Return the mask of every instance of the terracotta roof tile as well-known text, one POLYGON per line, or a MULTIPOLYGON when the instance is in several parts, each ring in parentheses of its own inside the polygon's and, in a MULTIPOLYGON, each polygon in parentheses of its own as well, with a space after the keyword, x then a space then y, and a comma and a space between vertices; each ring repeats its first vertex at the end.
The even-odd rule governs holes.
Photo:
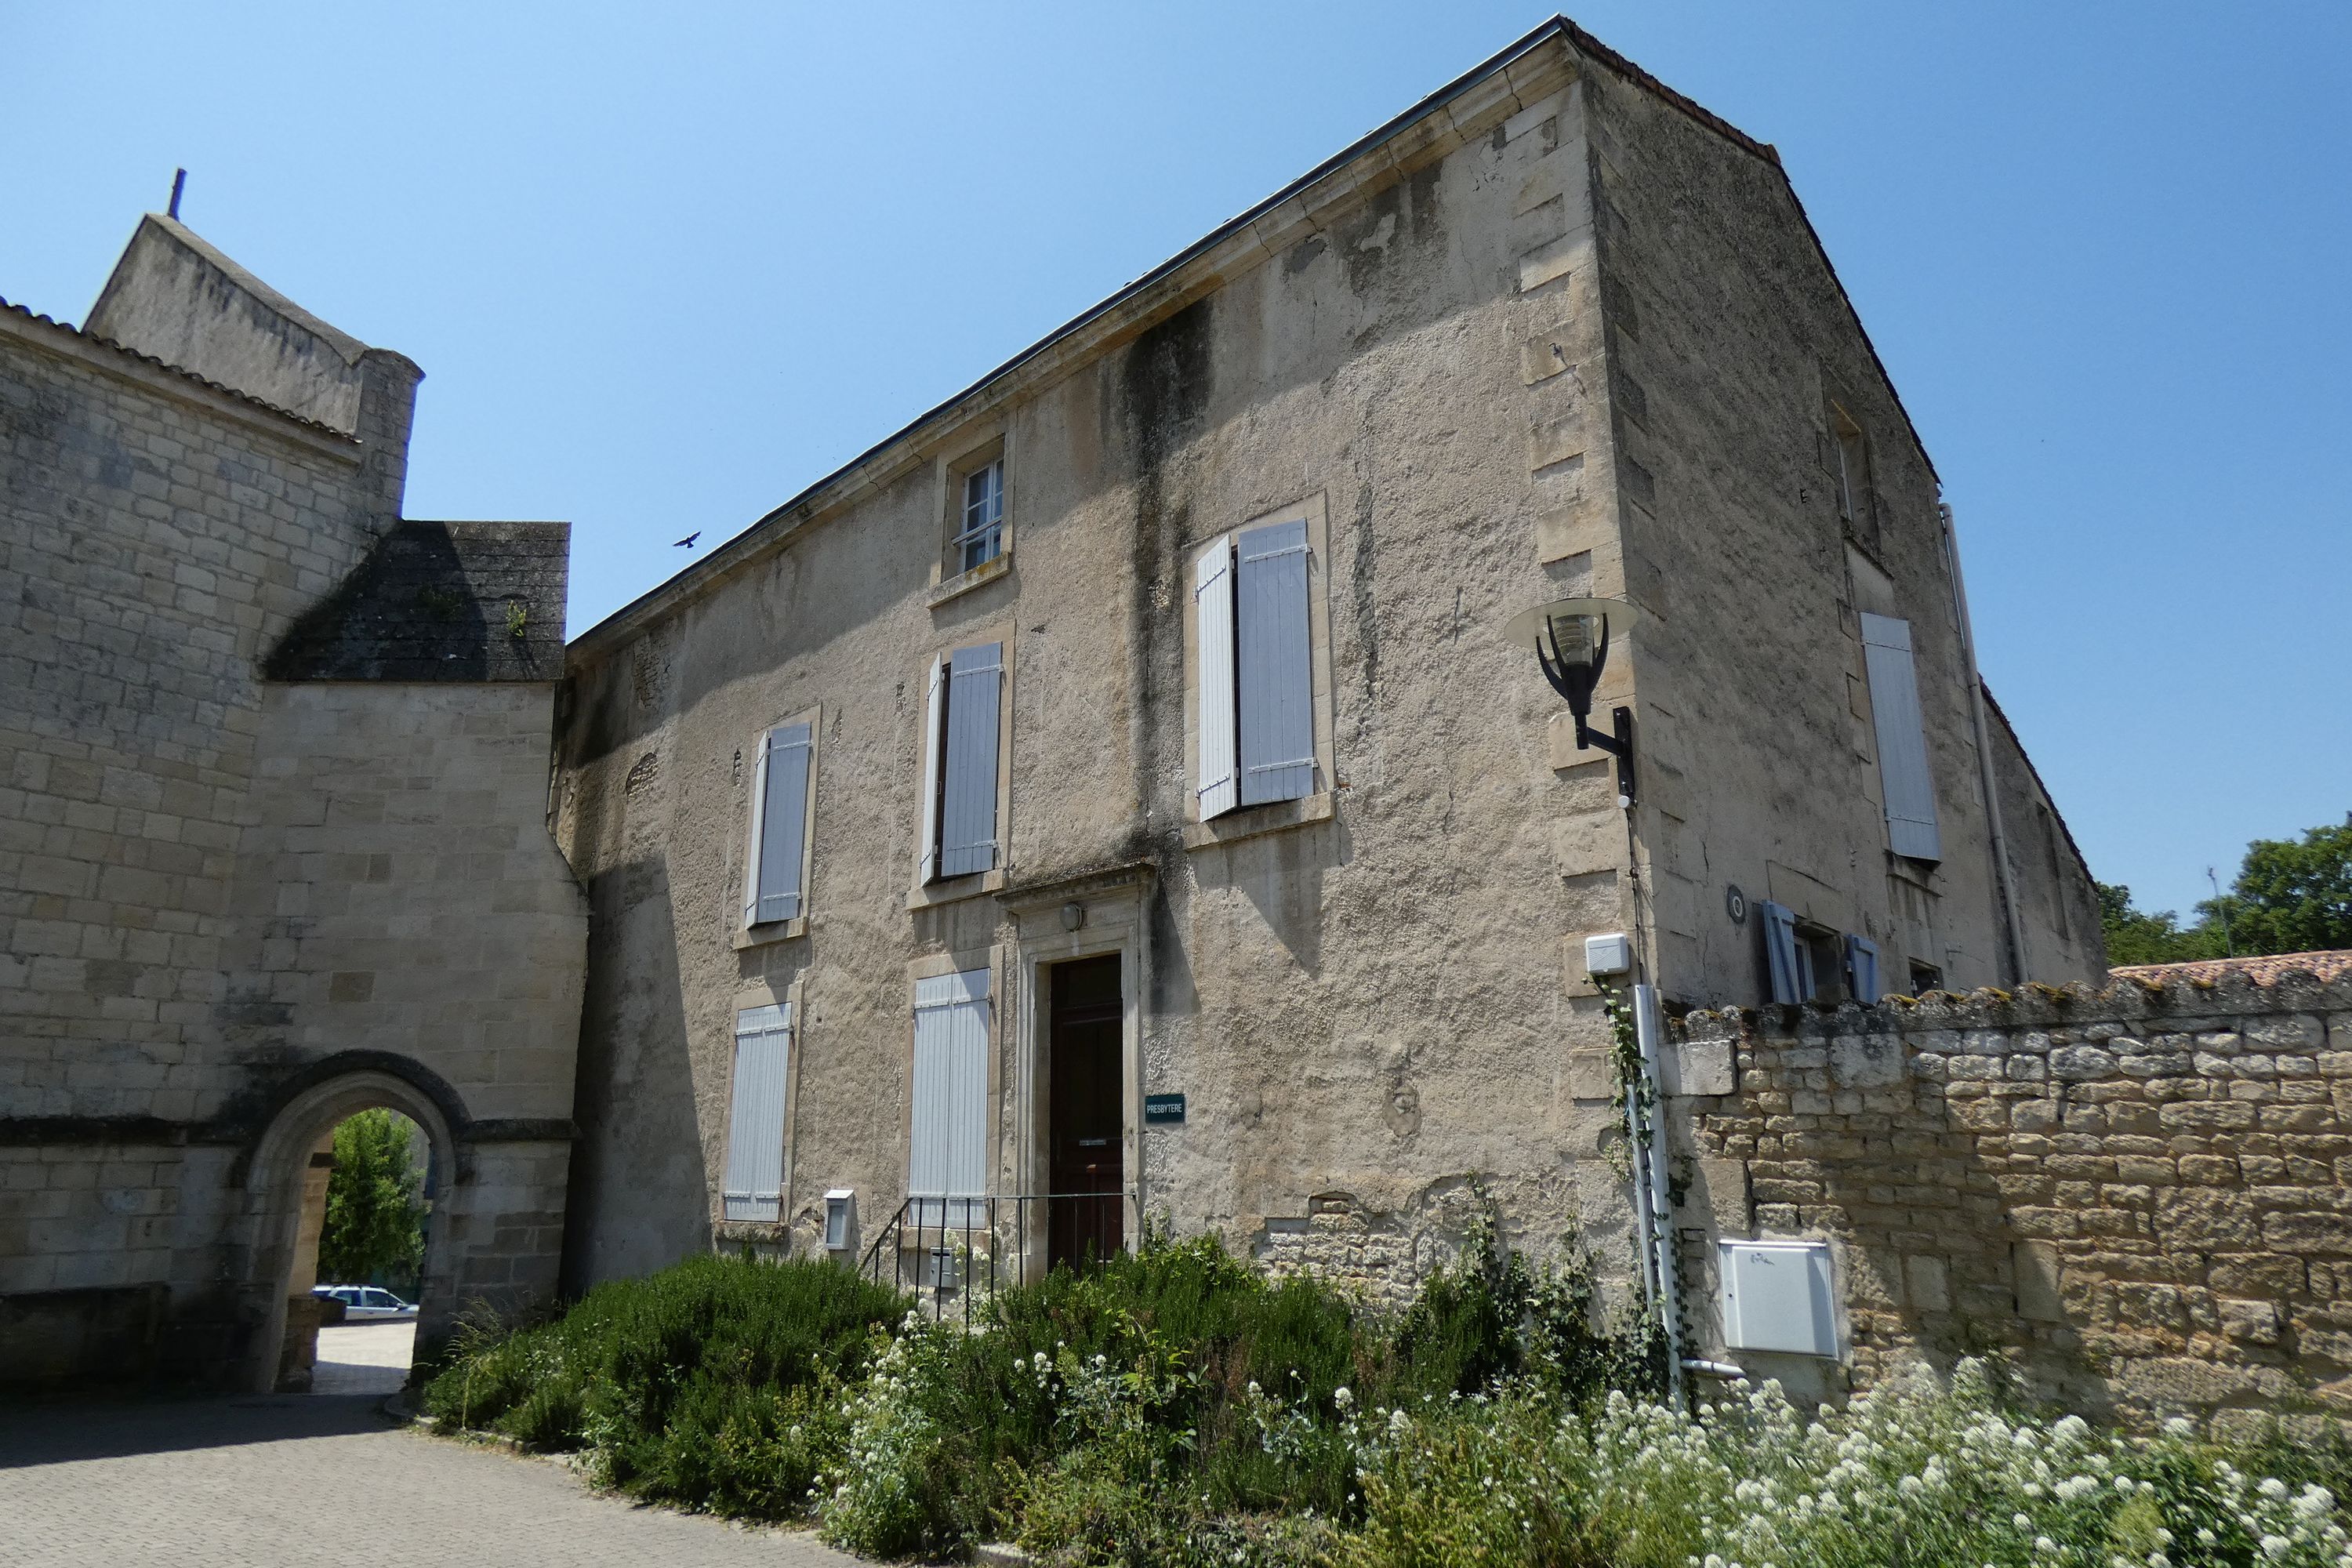
POLYGON ((2328 951, 2197 961, 2161 964, 2119 966, 2110 970, 2113 975, 2158 986, 2177 979, 2201 984, 2217 984, 2237 975, 2257 985, 2271 985, 2292 974, 2307 973, 2324 984, 2352 976, 2352 950, 2328 951))

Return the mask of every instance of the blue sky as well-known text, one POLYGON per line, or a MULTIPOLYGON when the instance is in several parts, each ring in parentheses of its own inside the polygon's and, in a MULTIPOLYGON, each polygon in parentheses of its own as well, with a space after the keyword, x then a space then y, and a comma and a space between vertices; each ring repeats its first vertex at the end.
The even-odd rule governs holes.
MULTIPOLYGON (((191 169, 184 217, 228 252, 327 320, 425 365, 407 510, 422 517, 565 518, 575 523, 571 628, 579 631, 685 563, 669 542, 698 529, 713 542, 1517 36, 1549 14, 1532 4, 952 6, 46 6, 0 0, 1 296, 79 321, 141 211, 162 206, 175 165, 191 169)), ((1958 515, 1984 666, 2102 879, 2128 881, 2145 906, 2186 908, 2255 836, 2282 837, 2352 811, 2352 547, 2343 468, 2352 450, 2352 5, 1645 4, 1614 0, 1573 13, 1597 37, 1779 150, 1936 458, 1958 515)))

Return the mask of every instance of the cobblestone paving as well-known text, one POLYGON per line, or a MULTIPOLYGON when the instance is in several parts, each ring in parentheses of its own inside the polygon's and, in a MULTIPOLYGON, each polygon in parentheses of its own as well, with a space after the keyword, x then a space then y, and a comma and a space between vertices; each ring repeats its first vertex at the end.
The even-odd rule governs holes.
POLYGON ((137 1403, 0 1405, 0 1563, 11 1568, 280 1568, 382 1563, 408 1568, 845 1568, 858 1563, 798 1532, 747 1530, 590 1494, 560 1465, 436 1438, 387 1422, 375 1397, 286 1396, 137 1403))

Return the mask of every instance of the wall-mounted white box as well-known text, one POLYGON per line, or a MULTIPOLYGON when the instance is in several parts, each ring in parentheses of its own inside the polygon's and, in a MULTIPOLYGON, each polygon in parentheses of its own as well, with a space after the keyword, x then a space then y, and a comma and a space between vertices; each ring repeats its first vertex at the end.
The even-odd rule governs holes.
POLYGON ((1828 1242, 1790 1240, 1726 1240, 1718 1243, 1722 1320, 1727 1348, 1836 1358, 1840 1352, 1832 1255, 1828 1242))
POLYGON ((1595 974, 1617 974, 1628 973, 1633 967, 1630 937, 1622 932, 1587 936, 1584 944, 1587 973, 1595 974))
POLYGON ((837 1251, 846 1250, 850 1247, 849 1233, 853 1189, 833 1189, 825 1194, 824 1245, 827 1250, 837 1251))

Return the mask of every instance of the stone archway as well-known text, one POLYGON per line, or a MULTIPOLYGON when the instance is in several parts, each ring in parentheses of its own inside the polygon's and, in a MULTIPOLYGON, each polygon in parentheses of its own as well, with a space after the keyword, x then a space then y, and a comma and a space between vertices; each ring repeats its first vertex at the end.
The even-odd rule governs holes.
POLYGON ((288 1327, 289 1293, 305 1201, 304 1186, 312 1150, 333 1128, 356 1112, 381 1108, 394 1110, 423 1127, 433 1151, 428 1197, 435 1205, 437 1223, 428 1227, 419 1300, 417 1342, 425 1346, 446 1337, 459 1310, 458 1227, 449 1220, 465 1206, 459 1190, 471 1184, 469 1163, 461 1161, 457 1130, 465 1124, 462 1107, 455 1107, 455 1120, 439 1097, 399 1072, 362 1068, 306 1087, 279 1107, 248 1158, 243 1186, 248 1262, 240 1289, 239 1317, 253 1331, 234 1384, 257 1393, 274 1389, 288 1327))

